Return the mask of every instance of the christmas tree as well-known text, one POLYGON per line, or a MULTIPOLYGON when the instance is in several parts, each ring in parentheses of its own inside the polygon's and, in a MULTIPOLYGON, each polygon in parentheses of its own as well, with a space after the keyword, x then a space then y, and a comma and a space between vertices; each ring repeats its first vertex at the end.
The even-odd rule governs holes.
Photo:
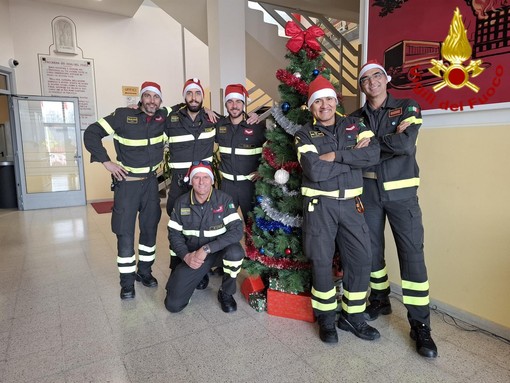
POLYGON ((309 292, 311 285, 311 275, 310 266, 302 249, 301 225, 302 221, 301 171, 294 145, 294 134, 304 125, 313 119, 307 107, 308 84, 319 75, 329 79, 330 73, 324 64, 320 45, 316 39, 325 33, 318 27, 314 25, 303 32, 293 21, 286 24, 286 34, 291 37, 287 44, 288 52, 285 57, 289 60, 288 68, 277 70, 276 77, 281 83, 279 87, 281 102, 275 105, 271 111, 272 116, 266 120, 266 142, 258 170, 261 178, 256 184, 257 205, 250 215, 250 223, 246 229, 246 251, 247 255, 243 267, 249 274, 261 276, 267 286, 273 289, 291 293, 309 292))

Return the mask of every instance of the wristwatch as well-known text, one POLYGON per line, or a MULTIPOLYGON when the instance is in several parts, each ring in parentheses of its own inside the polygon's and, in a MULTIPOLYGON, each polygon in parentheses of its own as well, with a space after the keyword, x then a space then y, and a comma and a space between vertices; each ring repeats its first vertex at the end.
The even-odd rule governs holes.
POLYGON ((211 252, 210 248, 208 244, 207 244, 202 247, 202 248, 206 254, 209 254, 211 252))

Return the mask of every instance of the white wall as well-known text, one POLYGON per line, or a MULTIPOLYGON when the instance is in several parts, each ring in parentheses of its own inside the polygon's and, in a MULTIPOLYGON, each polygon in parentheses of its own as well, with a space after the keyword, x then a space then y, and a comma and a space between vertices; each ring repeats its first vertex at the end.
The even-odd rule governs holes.
MULTIPOLYGON (((173 105, 183 101, 182 92, 185 76, 183 67, 185 61, 187 68, 186 77, 200 77, 205 89, 209 88, 209 72, 208 47, 188 32, 184 33, 184 55, 182 30, 181 25, 150 1, 146 1, 132 18, 25 0, 0 0, 0 66, 7 67, 9 58, 15 57, 20 63, 15 72, 17 94, 41 95, 41 87, 38 60, 38 54, 49 54, 50 47, 53 43, 52 28, 52 20, 59 15, 70 18, 76 26, 77 45, 83 52, 83 58, 94 59, 97 114, 98 118, 108 115, 118 107, 126 105, 126 99, 122 94, 122 85, 140 86, 143 81, 154 81, 159 83, 162 87, 164 105, 173 105)), ((84 150, 84 164, 87 201, 110 199, 112 195, 109 187, 110 179, 108 172, 98 163, 89 164, 90 155, 84 150)), ((112 141, 107 139, 103 141, 111 157, 115 158, 112 141)), ((60 57, 81 58, 81 55, 75 56, 64 55, 60 57)))
POLYGON ((9 7, 9 0, 0 0, 0 66, 8 67, 8 60, 14 56, 14 51, 11 36, 10 30, 9 7))
MULTIPOLYGON (((99 13, 44 3, 39 3, 26 0, 0 0, 0 65, 7 66, 8 59, 14 55, 21 62, 16 71, 17 91, 21 94, 41 95, 41 90, 37 54, 49 54, 49 46, 53 44, 51 21, 58 16, 66 16, 76 24, 78 47, 83 50, 83 57, 94 59, 98 117, 108 114, 119 106, 124 105, 125 100, 121 93, 122 84, 139 86, 145 80, 155 81, 161 84, 165 103, 169 105, 182 101, 183 70, 182 35, 180 24, 159 8, 149 4, 143 4, 133 18, 99 13), (10 31, 7 23, 3 19, 10 20, 10 31)), ((208 82, 207 46, 195 42, 193 36, 187 36, 190 48, 186 53, 186 62, 194 65, 194 71, 208 82)))

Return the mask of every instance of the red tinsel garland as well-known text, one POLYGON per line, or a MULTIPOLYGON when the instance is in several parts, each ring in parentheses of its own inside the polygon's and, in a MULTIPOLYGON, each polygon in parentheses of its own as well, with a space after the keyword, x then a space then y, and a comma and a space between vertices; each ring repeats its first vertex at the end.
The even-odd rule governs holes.
POLYGON ((271 149, 266 146, 263 150, 263 157, 266 161, 272 168, 277 169, 283 168, 284 169, 290 173, 292 170, 301 168, 298 162, 294 162, 290 161, 280 166, 276 161, 276 155, 271 150, 271 149))
POLYGON ((305 96, 307 95, 309 87, 307 83, 300 78, 296 77, 295 75, 284 69, 278 69, 276 73, 276 78, 285 84, 295 89, 299 93, 305 96))

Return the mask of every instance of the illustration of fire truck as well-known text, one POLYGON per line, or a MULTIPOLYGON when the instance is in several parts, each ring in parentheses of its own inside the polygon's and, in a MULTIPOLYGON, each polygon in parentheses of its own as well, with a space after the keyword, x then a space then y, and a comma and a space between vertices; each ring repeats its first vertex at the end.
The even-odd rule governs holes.
POLYGON ((398 89, 412 89, 415 80, 419 80, 422 85, 430 85, 437 83, 441 80, 427 70, 431 67, 430 60, 432 59, 441 60, 441 42, 430 41, 402 40, 385 50, 383 65, 387 72, 392 78, 389 86, 398 89))

